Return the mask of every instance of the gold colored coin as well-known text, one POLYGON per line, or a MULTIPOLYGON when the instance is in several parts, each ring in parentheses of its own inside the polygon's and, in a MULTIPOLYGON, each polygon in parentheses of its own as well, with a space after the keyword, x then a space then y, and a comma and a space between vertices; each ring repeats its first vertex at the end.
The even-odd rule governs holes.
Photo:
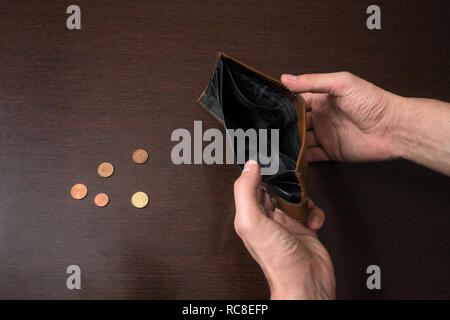
POLYGON ((137 208, 142 208, 146 207, 149 201, 149 199, 146 193, 142 192, 137 192, 132 195, 131 200, 132 205, 137 208))
POLYGON ((96 195, 94 201, 97 206, 102 207, 106 206, 108 203, 109 202, 109 198, 107 194, 103 193, 100 193, 96 195))
POLYGON ((83 199, 87 194, 87 187, 83 184, 75 184, 71 189, 71 194, 72 198, 79 200, 83 199))
POLYGON ((141 149, 137 149, 139 150, 134 151, 132 157, 133 161, 138 164, 142 164, 146 162, 148 159, 148 154, 145 150, 141 149))
POLYGON ((106 178, 111 176, 114 172, 114 168, 112 164, 108 162, 103 162, 105 163, 100 164, 97 171, 98 171, 98 173, 101 177, 105 177, 106 178))

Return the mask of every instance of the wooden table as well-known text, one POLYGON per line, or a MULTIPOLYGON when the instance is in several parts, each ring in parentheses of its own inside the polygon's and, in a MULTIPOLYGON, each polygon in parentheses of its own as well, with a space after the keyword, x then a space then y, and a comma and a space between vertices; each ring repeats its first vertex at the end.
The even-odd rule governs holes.
MULTIPOLYGON (((262 273, 233 230, 234 208, 232 186, 239 173, 237 167, 230 165, 174 165, 170 160, 172 131, 177 128, 193 129, 193 120, 202 120, 204 128, 221 128, 195 101, 209 80, 216 53, 221 50, 275 77, 285 72, 298 73, 350 71, 386 89, 402 95, 449 99, 449 5, 425 1, 377 1, 382 11, 382 30, 366 29, 368 2, 332 1, 235 1, 77 1, 82 13, 82 30, 67 30, 66 23, 68 2, 10 0, 0 4, 0 298, 117 299, 248 299, 267 298, 269 293, 262 273), (66 289, 66 267, 73 264, 81 267, 82 290, 66 289), (149 194, 150 206, 140 210, 130 206, 130 195, 139 189, 149 194), (88 197, 80 202, 70 198, 70 187, 80 181, 89 187, 88 197), (117 170, 110 179, 102 179, 96 173, 97 165, 104 161, 112 162, 117 170), (139 147, 149 151, 150 161, 140 167, 131 161, 131 152, 139 147), (108 192, 111 201, 106 208, 96 208, 92 199, 97 192, 108 192)), ((334 260, 338 298, 450 298, 450 178, 405 161, 359 164, 324 163, 311 165, 310 195, 327 213, 327 223, 319 234, 334 260), (382 273, 382 289, 371 291, 366 288, 366 267, 372 264, 380 265, 382 273)))

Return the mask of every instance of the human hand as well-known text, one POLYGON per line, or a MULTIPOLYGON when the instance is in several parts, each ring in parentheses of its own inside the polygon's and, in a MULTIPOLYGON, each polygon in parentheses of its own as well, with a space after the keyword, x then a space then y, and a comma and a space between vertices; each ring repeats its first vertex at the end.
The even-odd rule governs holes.
POLYGON ((354 161, 388 160, 399 157, 399 149, 395 146, 394 131, 398 117, 395 106, 400 97, 384 90, 348 72, 340 72, 324 74, 308 74, 297 76, 284 74, 281 78, 282 82, 289 90, 302 93, 309 111, 306 116, 307 124, 307 131, 306 142, 310 161, 325 161, 329 160, 354 161))
POLYGON ((323 225, 325 217, 323 211, 309 201, 309 218, 305 225, 295 221, 278 209, 274 208, 269 195, 263 190, 259 165, 251 160, 246 163, 241 175, 234 184, 234 190, 236 210, 234 225, 237 233, 243 241, 249 252, 263 270, 270 287, 271 299, 335 299, 335 280, 333 266, 328 252, 318 239, 315 231, 323 225))

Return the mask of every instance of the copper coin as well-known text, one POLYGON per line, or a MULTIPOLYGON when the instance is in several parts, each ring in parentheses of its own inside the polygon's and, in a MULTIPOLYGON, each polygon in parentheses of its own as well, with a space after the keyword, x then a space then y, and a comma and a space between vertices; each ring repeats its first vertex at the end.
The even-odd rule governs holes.
POLYGON ((114 172, 114 168, 112 164, 108 162, 104 162, 99 165, 98 170, 97 170, 99 175, 106 178, 111 176, 113 173, 114 172))
POLYGON ((145 150, 141 149, 137 149, 139 150, 134 151, 132 157, 133 161, 138 164, 142 164, 146 162, 148 159, 148 154, 145 150))
POLYGON ((94 201, 97 206, 102 207, 106 206, 108 203, 109 202, 109 198, 107 194, 103 193, 100 193, 96 195, 94 201))
POLYGON ((75 184, 71 189, 71 194, 72 198, 79 200, 83 199, 87 194, 87 187, 83 184, 75 184))

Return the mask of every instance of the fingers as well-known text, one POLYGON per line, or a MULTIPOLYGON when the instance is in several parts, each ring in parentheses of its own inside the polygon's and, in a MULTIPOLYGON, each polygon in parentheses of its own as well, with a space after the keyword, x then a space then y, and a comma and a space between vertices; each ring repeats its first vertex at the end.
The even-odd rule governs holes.
MULTIPOLYGON (((234 190, 236 210, 236 214, 234 223, 236 231, 241 238, 256 238, 252 234, 259 229, 260 224, 267 219, 266 212, 274 220, 285 227, 291 232, 298 233, 307 233, 312 230, 315 231, 321 228, 324 222, 325 218, 324 212, 314 204, 310 199, 308 203, 308 211, 309 217, 306 223, 309 230, 302 224, 301 225, 278 209, 274 207, 270 198, 269 194, 262 189, 261 182, 260 168, 256 161, 251 160, 247 162, 241 175, 236 181, 234 185, 234 190)), ((320 148, 314 147, 310 149, 320 148)))
POLYGON ((323 225, 325 221, 325 215, 322 209, 316 206, 312 200, 308 200, 308 219, 306 222, 306 227, 302 224, 297 222, 288 216, 283 212, 277 208, 270 213, 271 218, 283 226, 289 231, 295 233, 307 233, 308 231, 307 227, 312 231, 316 231, 320 229, 323 225))
POLYGON ((335 73, 313 74, 306 74, 297 76, 288 74, 283 74, 281 77, 281 82, 289 89, 296 92, 302 92, 325 93, 338 96, 356 77, 350 73, 346 72, 339 72, 335 73))
POLYGON ((314 93, 305 92, 307 93, 302 93, 301 95, 305 101, 307 111, 310 110, 313 103, 314 93))
POLYGON ((308 230, 305 225, 296 221, 287 215, 282 211, 280 209, 276 208, 275 210, 270 213, 270 217, 275 221, 280 224, 290 232, 292 233, 301 234, 306 234, 304 233, 312 234, 311 230, 308 230))
POLYGON ((321 146, 315 146, 307 149, 308 160, 309 162, 313 162, 330 161, 330 159, 321 146))
POLYGON ((308 130, 312 129, 312 116, 311 112, 306 112, 306 129, 308 130))
POLYGON ((314 204, 312 200, 308 200, 308 213, 309 215, 306 224, 310 229, 314 231, 318 230, 323 226, 325 219, 325 215, 322 209, 321 209, 314 204))
POLYGON ((329 161, 330 159, 325 152, 315 134, 314 129, 312 125, 312 112, 306 112, 306 146, 308 149, 307 154, 308 152, 308 161, 311 162, 329 161))
POLYGON ((260 169, 258 163, 253 160, 249 160, 245 165, 240 177, 236 181, 234 185, 234 191, 236 211, 235 222, 235 228, 238 234, 241 235, 253 229, 262 219, 266 218, 263 205, 262 204, 262 194, 260 169))
POLYGON ((306 133, 306 147, 309 148, 317 146, 319 146, 317 139, 313 130, 308 130, 306 133))
POLYGON ((263 194, 263 198, 262 202, 265 210, 267 211, 265 212, 269 212, 274 210, 274 204, 272 202, 270 195, 264 189, 263 194))

